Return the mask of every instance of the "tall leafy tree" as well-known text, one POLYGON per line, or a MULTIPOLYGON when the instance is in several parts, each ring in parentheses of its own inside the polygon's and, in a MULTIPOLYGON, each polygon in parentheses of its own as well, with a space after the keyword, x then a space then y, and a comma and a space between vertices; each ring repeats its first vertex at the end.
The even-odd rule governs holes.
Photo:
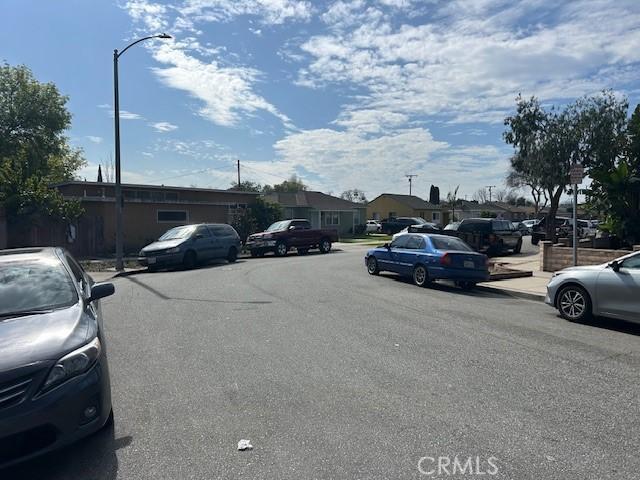
POLYGON ((562 111, 555 110, 545 111, 536 98, 525 99, 519 96, 516 101, 516 113, 506 118, 504 123, 508 127, 504 134, 505 141, 513 146, 516 152, 511 159, 511 167, 518 175, 535 180, 545 191, 550 201, 550 207, 546 223, 546 234, 549 239, 555 238, 555 219, 561 197, 567 185, 570 165, 578 160, 578 136, 576 132, 578 125, 568 108, 562 111))
POLYGON ((52 183, 73 179, 75 173, 84 163, 81 151, 71 147, 65 134, 71 123, 71 116, 66 107, 68 98, 60 94, 55 84, 37 82, 30 70, 24 66, 13 67, 5 63, 0 66, 0 202, 5 208, 9 222, 26 224, 38 216, 45 216, 66 220, 74 219, 82 212, 78 202, 65 201, 58 192, 48 187, 52 183))
POLYGON ((352 190, 347 190, 343 192, 340 196, 340 198, 356 203, 367 203, 367 199, 365 193, 358 189, 350 189, 352 190))
POLYGON ((594 156, 591 163, 589 175, 593 181, 585 193, 590 208, 600 213, 606 220, 602 228, 615 234, 630 244, 640 243, 640 104, 627 122, 626 115, 621 115, 621 111, 627 107, 621 102, 611 107, 615 112, 615 123, 609 122, 602 127, 601 110, 595 107, 590 110, 589 119, 608 131, 609 135, 609 143, 605 145, 603 154, 594 156))
POLYGON ((281 193, 296 193, 296 192, 308 190, 308 186, 298 177, 296 175, 292 175, 288 180, 286 180, 279 184, 275 184, 272 186, 266 184, 263 188, 263 193, 270 193, 274 192, 281 193))

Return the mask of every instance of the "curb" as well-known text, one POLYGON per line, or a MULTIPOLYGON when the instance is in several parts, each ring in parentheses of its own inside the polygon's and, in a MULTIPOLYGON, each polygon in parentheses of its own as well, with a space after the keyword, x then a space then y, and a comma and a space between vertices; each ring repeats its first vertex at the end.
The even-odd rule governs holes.
POLYGON ((476 285, 475 289, 482 291, 501 294, 514 297, 519 298, 535 301, 544 302, 545 296, 544 294, 534 293, 501 288, 492 286, 480 285, 476 285))

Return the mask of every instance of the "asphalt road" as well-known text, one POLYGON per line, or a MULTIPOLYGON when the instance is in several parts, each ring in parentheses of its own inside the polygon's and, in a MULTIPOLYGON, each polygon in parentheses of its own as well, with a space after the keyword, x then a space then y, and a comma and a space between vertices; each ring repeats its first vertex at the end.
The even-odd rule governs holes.
MULTIPOLYGON (((106 430, 74 446, 8 472, 0 472, 0 478, 59 479, 269 479, 470 478, 465 476, 423 475, 417 466, 422 457, 472 458, 484 473, 492 456, 499 472, 491 478, 534 479, 633 479, 640 473, 640 374, 640 327, 619 322, 567 323, 542 303, 477 292, 467 293, 446 285, 423 290, 392 275, 368 276, 362 263, 363 248, 350 247, 331 254, 243 260, 233 265, 219 264, 188 271, 146 273, 115 280, 117 294, 104 302, 116 421, 115 430, 106 430), (253 451, 236 450, 239 439, 250 439, 253 451)), ((421 464, 425 473, 438 466, 428 459, 421 464)))

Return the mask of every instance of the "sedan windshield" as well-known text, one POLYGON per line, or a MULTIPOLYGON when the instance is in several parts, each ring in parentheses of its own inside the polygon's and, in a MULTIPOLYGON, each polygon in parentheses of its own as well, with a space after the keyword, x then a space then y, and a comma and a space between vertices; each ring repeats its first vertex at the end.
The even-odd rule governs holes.
POLYGON ((469 251, 473 251, 468 245, 461 240, 457 238, 453 237, 437 237, 433 236, 435 237, 430 237, 433 247, 438 250, 446 250, 469 251))
POLYGON ((0 263, 0 316, 18 315, 25 312, 53 309, 72 305, 78 301, 77 293, 70 277, 59 260, 35 259, 27 261, 13 261, 0 263))
POLYGON ((179 239, 188 237, 194 230, 196 226, 190 225, 192 226, 186 226, 176 227, 165 232, 159 239, 161 241, 179 239))
POLYGON ((285 230, 287 227, 289 223, 288 221, 278 221, 280 222, 276 222, 269 226, 267 230, 268 232, 275 231, 285 230))

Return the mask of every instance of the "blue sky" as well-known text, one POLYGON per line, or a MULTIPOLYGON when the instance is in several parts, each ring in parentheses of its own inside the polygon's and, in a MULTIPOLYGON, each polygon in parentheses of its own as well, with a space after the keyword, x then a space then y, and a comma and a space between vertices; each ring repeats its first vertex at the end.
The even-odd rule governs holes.
POLYGON ((503 185, 511 149, 502 142, 502 119, 512 111, 516 94, 535 95, 548 104, 560 104, 607 87, 627 97, 634 107, 640 98, 640 0, 574 0, 570 2, 535 0, 370 0, 341 1, 249 0, 114 1, 60 0, 3 0, 0 4, 0 60, 29 66, 40 81, 53 81, 69 99, 74 125, 69 133, 72 143, 84 149, 89 165, 79 175, 94 180, 98 163, 107 164, 113 155, 112 82, 112 51, 139 37, 166 31, 175 38, 169 41, 150 41, 130 49, 120 60, 123 177, 125 181, 227 188, 235 178, 235 159, 241 159, 243 179, 276 184, 295 172, 314 189, 336 193, 359 187, 371 198, 382 192, 407 193, 406 173, 416 174, 413 192, 427 198, 430 184, 439 184, 442 194, 459 184, 462 197, 485 185, 503 185))

